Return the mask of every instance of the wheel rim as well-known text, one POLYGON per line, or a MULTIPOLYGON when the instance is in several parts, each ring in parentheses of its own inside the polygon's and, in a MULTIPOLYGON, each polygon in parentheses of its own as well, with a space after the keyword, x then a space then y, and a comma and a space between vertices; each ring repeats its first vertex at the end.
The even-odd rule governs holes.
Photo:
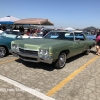
POLYGON ((4 47, 0 47, 0 57, 4 57, 6 53, 6 51, 4 47))
POLYGON ((87 54, 89 54, 90 53, 90 49, 87 49, 87 54))
POLYGON ((62 67, 65 65, 66 61, 66 54, 64 53, 60 55, 59 58, 59 66, 62 67))

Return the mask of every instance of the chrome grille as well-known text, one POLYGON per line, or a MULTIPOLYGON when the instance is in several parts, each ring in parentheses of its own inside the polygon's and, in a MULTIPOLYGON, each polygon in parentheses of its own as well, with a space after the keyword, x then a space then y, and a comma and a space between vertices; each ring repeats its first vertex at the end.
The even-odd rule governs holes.
POLYGON ((23 54, 26 54, 38 56, 38 51, 25 50, 20 48, 19 47, 19 52, 23 54))

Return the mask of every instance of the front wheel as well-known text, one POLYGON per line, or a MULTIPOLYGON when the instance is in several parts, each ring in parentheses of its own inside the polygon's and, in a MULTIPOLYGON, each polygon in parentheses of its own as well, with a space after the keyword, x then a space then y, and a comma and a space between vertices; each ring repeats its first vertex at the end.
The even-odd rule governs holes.
POLYGON ((61 53, 59 56, 59 57, 55 63, 54 61, 54 67, 58 69, 60 69, 64 67, 66 63, 66 54, 65 53, 61 53))
POLYGON ((0 49, 0 58, 3 58, 6 54, 7 53, 6 48, 1 46, 0 49))

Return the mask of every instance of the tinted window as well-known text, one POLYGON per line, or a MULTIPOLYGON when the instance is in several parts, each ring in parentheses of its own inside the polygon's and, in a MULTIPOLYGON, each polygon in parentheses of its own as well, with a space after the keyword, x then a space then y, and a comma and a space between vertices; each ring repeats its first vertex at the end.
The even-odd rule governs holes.
POLYGON ((6 38, 16 38, 16 37, 18 33, 19 32, 13 31, 5 31, 1 33, 0 36, 2 36, 6 38))
POLYGON ((75 40, 84 40, 85 38, 83 34, 81 33, 74 33, 75 35, 75 40))
POLYGON ((74 40, 74 36, 73 33, 63 32, 50 32, 43 38, 56 39, 63 39, 70 40, 74 40))
POLYGON ((6 34, 10 34, 17 35, 19 33, 15 31, 6 31, 5 30, 6 34))

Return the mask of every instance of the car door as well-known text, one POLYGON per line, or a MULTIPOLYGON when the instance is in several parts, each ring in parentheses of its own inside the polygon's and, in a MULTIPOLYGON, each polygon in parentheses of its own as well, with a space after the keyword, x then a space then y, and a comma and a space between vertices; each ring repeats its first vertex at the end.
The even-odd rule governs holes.
POLYGON ((78 45, 77 48, 78 46, 77 50, 78 48, 77 53, 77 54, 82 52, 86 50, 87 46, 86 44, 85 46, 85 40, 86 40, 84 35, 81 33, 74 33, 75 35, 75 44, 78 45))
POLYGON ((78 54, 82 52, 82 48, 85 46, 83 46, 84 42, 78 39, 77 41, 76 38, 76 37, 74 33, 70 33, 70 35, 68 35, 67 33, 66 38, 71 41, 70 50, 70 57, 78 54))

